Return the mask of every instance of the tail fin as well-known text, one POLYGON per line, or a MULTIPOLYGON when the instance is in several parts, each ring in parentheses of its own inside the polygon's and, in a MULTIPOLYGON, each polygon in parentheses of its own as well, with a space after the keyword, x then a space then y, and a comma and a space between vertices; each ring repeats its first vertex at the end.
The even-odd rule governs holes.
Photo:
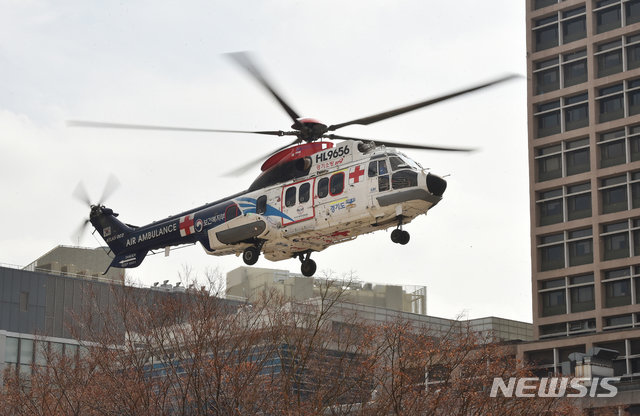
POLYGON ((118 214, 114 213, 112 209, 101 206, 92 206, 90 216, 90 221, 112 251, 118 256, 125 251, 127 236, 136 229, 123 223, 116 218, 118 214))

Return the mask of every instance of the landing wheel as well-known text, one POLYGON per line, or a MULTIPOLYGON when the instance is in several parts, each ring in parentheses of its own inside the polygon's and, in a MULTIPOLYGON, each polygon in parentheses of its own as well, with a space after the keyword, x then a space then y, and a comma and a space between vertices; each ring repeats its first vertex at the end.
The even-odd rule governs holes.
MULTIPOLYGON (((410 240, 410 234, 406 231, 402 230, 404 231, 400 231, 400 237, 398 243, 402 245, 406 245, 410 240)), ((400 230, 395 230, 398 231, 400 230)))
POLYGON ((399 229, 396 229, 392 231, 391 235, 391 239, 393 243, 400 243, 403 231, 399 229))
POLYGON ((244 250, 242 258, 246 265, 253 265, 258 261, 260 254, 259 250, 255 247, 251 246, 252 247, 248 247, 244 250))
POLYGON ((316 272, 317 266, 314 260, 310 259, 305 259, 307 260, 302 261, 301 268, 301 272, 304 276, 309 277, 314 276, 312 275, 316 272))

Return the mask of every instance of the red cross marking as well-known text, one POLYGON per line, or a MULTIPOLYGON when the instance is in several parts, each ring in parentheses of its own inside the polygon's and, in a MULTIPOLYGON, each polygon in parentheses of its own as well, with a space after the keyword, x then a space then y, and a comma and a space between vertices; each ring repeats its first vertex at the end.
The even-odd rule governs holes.
POLYGON ((362 170, 359 164, 354 170, 354 171, 349 174, 349 179, 353 179, 354 183, 358 183, 360 180, 360 176, 361 178, 364 174, 364 170, 362 170))
POLYGON ((180 231, 180 233, 182 237, 187 236, 195 232, 194 227, 194 222, 193 218, 194 216, 195 215, 191 214, 185 216, 180 219, 179 227, 180 231))

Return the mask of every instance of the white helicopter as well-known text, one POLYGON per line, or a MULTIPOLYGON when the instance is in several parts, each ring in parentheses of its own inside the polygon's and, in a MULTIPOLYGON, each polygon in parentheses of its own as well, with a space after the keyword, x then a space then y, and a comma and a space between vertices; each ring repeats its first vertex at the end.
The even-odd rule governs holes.
MULTIPOLYGON (((230 254, 241 255, 247 265, 255 265, 261 253, 271 262, 299 257, 303 276, 313 276, 317 265, 310 257, 311 253, 321 251, 330 246, 354 239, 360 235, 392 227, 391 240, 395 243, 408 244, 410 235, 403 227, 419 215, 425 214, 441 200, 446 187, 445 179, 426 171, 419 163, 390 147, 447 151, 471 151, 464 149, 367 140, 335 135, 328 133, 343 127, 356 124, 367 125, 511 79, 511 75, 446 95, 382 113, 328 126, 312 118, 302 118, 284 101, 244 52, 229 55, 253 76, 277 101, 293 120, 292 131, 250 131, 205 129, 80 121, 69 121, 68 126, 129 129, 239 133, 251 133, 280 136, 296 136, 294 141, 276 150, 262 165, 262 172, 247 190, 231 196, 140 227, 122 223, 113 210, 102 205, 107 193, 106 189, 98 203, 92 205, 81 183, 73 194, 90 206, 90 216, 83 225, 92 224, 115 255, 109 267, 129 268, 139 266, 148 253, 164 248, 199 242, 207 254, 222 256, 230 254), (322 139, 342 140, 336 144, 322 139)), ((261 157, 233 171, 239 174, 265 158, 261 157)))

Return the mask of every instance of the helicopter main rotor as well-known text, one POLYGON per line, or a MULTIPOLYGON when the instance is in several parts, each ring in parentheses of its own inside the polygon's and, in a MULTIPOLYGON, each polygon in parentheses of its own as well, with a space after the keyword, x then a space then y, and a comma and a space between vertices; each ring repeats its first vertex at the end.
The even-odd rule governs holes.
MULTIPOLYGON (((354 125, 367 125, 394 117, 488 87, 519 77, 519 75, 508 75, 480 84, 437 97, 372 115, 355 119, 349 121, 328 125, 312 118, 303 118, 284 100, 246 52, 237 52, 226 55, 245 70, 264 88, 268 91, 292 120, 291 131, 275 130, 260 130, 256 131, 200 128, 147 125, 71 120, 66 123, 71 127, 112 128, 119 129, 170 131, 230 133, 245 133, 278 136, 296 136, 293 141, 234 170, 231 174, 239 174, 272 155, 290 146, 304 142, 309 143, 322 139, 337 140, 352 140, 371 141, 371 139, 366 139, 342 136, 330 133, 347 126, 354 125)), ((443 151, 468 152, 474 149, 412 144, 394 141, 382 141, 374 139, 377 144, 400 148, 443 151)))

